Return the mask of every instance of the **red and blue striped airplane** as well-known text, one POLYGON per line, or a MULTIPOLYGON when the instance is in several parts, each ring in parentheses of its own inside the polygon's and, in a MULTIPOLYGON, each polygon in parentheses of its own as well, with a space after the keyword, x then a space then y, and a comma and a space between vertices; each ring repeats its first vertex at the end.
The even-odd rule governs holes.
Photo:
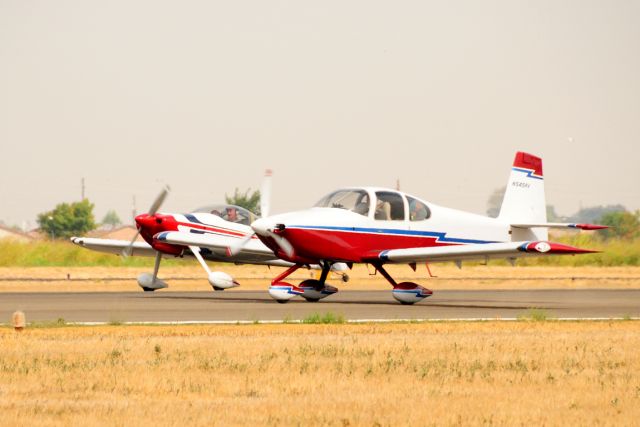
MULTIPOLYGON (((542 160, 534 155, 518 152, 515 157, 499 216, 492 218, 442 207, 399 191, 381 188, 344 188, 329 194, 310 209, 262 218, 252 223, 253 232, 279 259, 290 262, 292 266, 273 280, 269 291, 272 297, 280 302, 285 302, 298 295, 314 302, 337 291, 325 282, 331 267, 337 263, 370 263, 391 284, 393 298, 404 304, 412 304, 430 296, 432 292, 421 285, 411 282, 396 283, 383 266, 387 264, 408 264, 415 270, 417 263, 452 261, 460 266, 463 261, 474 260, 507 259, 513 263, 518 258, 589 253, 593 251, 548 241, 548 228, 571 228, 585 230, 597 230, 605 227, 599 225, 554 223, 547 223, 542 160), (284 282, 285 278, 298 269, 309 264, 317 264, 323 267, 319 279, 306 280, 297 285, 284 282)), ((181 232, 164 232, 155 237, 168 245, 185 245, 193 241, 192 236, 181 232)), ((250 234, 228 248, 231 255, 241 253, 253 240, 254 235, 250 234)), ((197 241, 203 246, 215 248, 217 241, 197 241)))

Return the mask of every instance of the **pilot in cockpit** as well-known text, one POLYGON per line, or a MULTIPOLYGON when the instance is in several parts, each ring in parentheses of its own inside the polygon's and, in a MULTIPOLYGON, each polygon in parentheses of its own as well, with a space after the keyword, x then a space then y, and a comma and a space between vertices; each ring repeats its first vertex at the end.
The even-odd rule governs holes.
POLYGON ((238 217, 236 208, 232 207, 225 207, 225 212, 222 217, 226 220, 230 222, 238 222, 238 217))

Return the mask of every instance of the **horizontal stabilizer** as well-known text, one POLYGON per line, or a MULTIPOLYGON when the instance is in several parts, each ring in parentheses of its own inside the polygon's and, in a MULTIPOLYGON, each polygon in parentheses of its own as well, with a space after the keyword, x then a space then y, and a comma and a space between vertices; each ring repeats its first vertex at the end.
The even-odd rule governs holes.
POLYGON ((608 226, 593 224, 587 224, 565 223, 529 223, 527 224, 511 224, 511 227, 527 229, 528 228, 570 228, 584 230, 597 230, 610 228, 608 226))

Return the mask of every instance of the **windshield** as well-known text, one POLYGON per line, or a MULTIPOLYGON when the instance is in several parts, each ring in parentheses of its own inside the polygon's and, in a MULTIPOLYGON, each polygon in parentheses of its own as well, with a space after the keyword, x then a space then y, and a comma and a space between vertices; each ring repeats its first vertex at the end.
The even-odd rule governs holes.
POLYGON ((370 202, 368 193, 363 190, 339 190, 330 194, 319 201, 315 206, 316 207, 337 208, 344 209, 366 216, 368 215, 370 202))

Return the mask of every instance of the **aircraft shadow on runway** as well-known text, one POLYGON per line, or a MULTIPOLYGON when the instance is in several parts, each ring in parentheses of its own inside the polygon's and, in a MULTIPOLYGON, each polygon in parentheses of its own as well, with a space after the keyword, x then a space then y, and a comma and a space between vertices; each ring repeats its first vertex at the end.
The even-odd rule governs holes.
MULTIPOLYGON (((262 298, 234 297, 226 297, 218 298, 214 295, 199 296, 193 295, 180 295, 156 294, 151 297, 155 299, 183 300, 191 300, 214 301, 217 303, 223 303, 227 302, 232 303, 271 304, 279 306, 274 300, 268 297, 262 298)), ((448 303, 444 302, 434 303, 426 301, 417 304, 413 306, 427 308, 431 307, 444 308, 494 309, 509 310, 520 310, 533 308, 546 309, 550 309, 553 307, 547 307, 534 303, 527 303, 524 305, 495 305, 487 304, 487 301, 483 301, 483 304, 463 303, 448 303)), ((291 304, 340 305, 394 306, 399 308, 400 304, 394 301, 346 301, 326 300, 315 303, 310 303, 306 301, 297 299, 287 302, 287 306, 291 304)), ((141 295, 137 298, 148 298, 148 296, 141 295)), ((410 309, 410 305, 404 308, 410 309)))

